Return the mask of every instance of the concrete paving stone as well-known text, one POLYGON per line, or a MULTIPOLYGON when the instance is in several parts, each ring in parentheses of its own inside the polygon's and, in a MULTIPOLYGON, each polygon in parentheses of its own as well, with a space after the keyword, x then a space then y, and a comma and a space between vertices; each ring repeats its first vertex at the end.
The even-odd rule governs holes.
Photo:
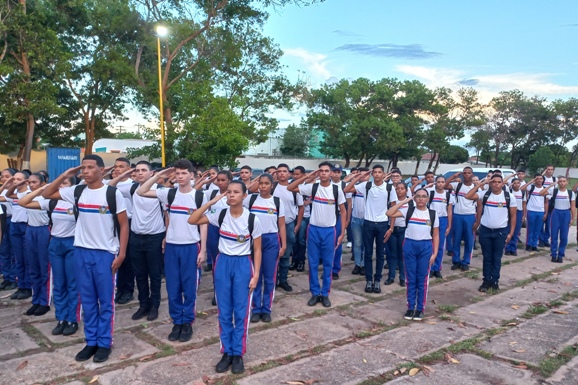
POLYGON ((85 369, 78 363, 74 361, 74 356, 60 351, 53 352, 45 352, 0 362, 0 376, 2 384, 34 384, 53 381, 53 379, 72 375, 80 372, 85 369))
POLYGON ((0 319, 1 331, 8 330, 12 328, 20 325, 24 317, 23 315, 24 311, 21 310, 20 307, 4 307, 0 309, 0 319))
POLYGON ((578 357, 574 357, 571 361, 564 365, 553 374, 546 382, 547 383, 553 385, 574 385, 578 384, 578 357))
POLYGON ((37 348, 39 347, 22 329, 18 328, 14 328, 0 332, 0 346, 2 346, 2 349, 0 349, 0 357, 1 357, 37 348))
MULTIPOLYGON (((293 318, 301 316, 305 314, 309 314, 313 313, 317 310, 326 309, 320 303, 312 307, 307 306, 307 301, 311 298, 311 293, 304 293, 297 295, 291 295, 286 297, 281 306, 273 306, 272 315, 273 320, 280 318, 293 318)), ((345 291, 333 289, 329 295, 332 305, 330 309, 338 306, 365 301, 365 298, 355 295, 345 291)))
POLYGON ((219 333, 217 315, 216 314, 203 318, 198 317, 193 324, 193 335, 190 341, 184 343, 176 341, 175 343, 168 340, 168 336, 172 330, 173 324, 168 320, 159 325, 153 326, 146 329, 146 332, 150 334, 165 344, 176 346, 184 346, 201 342, 212 337, 218 337, 219 333))
POLYGON ((78 331, 74 335, 68 336, 59 335, 55 336, 51 334, 52 330, 57 325, 57 321, 54 320, 50 322, 35 323, 31 325, 39 330, 48 340, 54 343, 67 343, 72 341, 83 340, 84 338, 84 324, 80 321, 78 331))
POLYGON ((500 274, 500 286, 510 287, 516 284, 518 282, 530 278, 535 275, 554 270, 561 266, 558 264, 551 263, 549 256, 537 256, 533 258, 503 266, 502 266, 500 274))
MULTIPOLYGON (((469 278, 462 278, 453 281, 435 285, 431 285, 428 289, 428 293, 427 300, 429 309, 436 309, 441 305, 454 305, 462 307, 471 304, 471 298, 476 295, 479 285, 482 283, 469 278)), ((431 278, 429 282, 433 282, 431 278)))
POLYGON ((85 385, 85 383, 80 381, 74 381, 66 383, 63 385, 85 385))
POLYGON ((486 385, 491 384, 500 385, 504 384, 513 385, 530 385, 540 383, 532 375, 532 371, 517 369, 506 363, 497 361, 488 361, 478 356, 467 354, 462 354, 455 357, 461 363, 457 364, 439 364, 432 366, 433 371, 427 376, 420 372, 414 378, 407 375, 386 383, 390 385, 404 385, 408 384, 417 385, 486 385))
POLYGON ((350 313, 356 317, 367 319, 373 322, 388 325, 392 325, 401 321, 406 308, 406 303, 405 299, 397 295, 396 297, 374 303, 356 307, 350 310, 350 313))
POLYGON ((566 306, 556 310, 567 314, 558 314, 552 311, 529 320, 503 334, 495 336, 489 341, 481 343, 479 347, 502 357, 523 361, 538 365, 545 355, 552 350, 555 350, 562 346, 566 346, 571 339, 578 334, 578 325, 575 321, 578 314, 578 308, 571 306, 566 306), (564 325, 559 327, 562 320, 564 325), (511 344, 511 342, 516 342, 516 344, 511 344))
MULTIPOLYGON (((141 325, 151 323, 144 318, 139 320, 132 320, 132 315, 138 310, 138 306, 127 308, 115 309, 115 320, 114 324, 115 330, 121 330, 141 325)), ((159 316, 158 320, 163 321, 169 318, 168 313, 168 305, 166 301, 161 301, 159 309, 159 316)))

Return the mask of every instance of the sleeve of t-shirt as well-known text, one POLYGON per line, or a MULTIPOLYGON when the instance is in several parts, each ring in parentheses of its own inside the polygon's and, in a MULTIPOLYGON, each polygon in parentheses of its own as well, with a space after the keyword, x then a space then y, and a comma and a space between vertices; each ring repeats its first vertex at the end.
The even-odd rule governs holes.
POLYGON ((249 194, 245 199, 244 197, 243 203, 243 207, 248 208, 249 208, 249 203, 251 196, 251 194, 249 194))
POLYGON ((66 201, 72 204, 75 204, 74 198, 74 194, 75 186, 70 186, 72 187, 67 187, 59 189, 59 193, 63 201, 66 201))
POLYGON ((342 189, 338 189, 338 204, 344 204, 345 202, 345 196, 342 189))
POLYGON ((115 192, 116 204, 117 208, 117 212, 116 213, 118 214, 124 211, 126 211, 126 205, 125 200, 120 192, 121 191, 116 190, 115 192))
MULTIPOLYGON (((118 192, 119 191, 122 195, 123 197, 127 199, 131 199, 132 198, 130 192, 131 189, 133 185, 133 183, 124 183, 126 184, 117 185, 118 192)), ((136 195, 136 190, 135 193, 136 195)))
POLYGON ((172 189, 157 189, 156 192, 158 200, 165 206, 168 206, 168 192, 172 189))
POLYGON ((303 203, 303 198, 301 194, 297 194, 297 206, 303 206, 304 202, 303 203))
POLYGON ((355 184, 355 189, 359 195, 365 196, 366 192, 366 183, 355 184))
MULTIPOLYGON (((219 226, 219 221, 218 221, 221 210, 217 210, 214 212, 208 211, 206 214, 207 219, 208 219, 210 224, 214 226, 219 226)), ((257 221, 257 217, 256 219, 255 223, 257 221)))
POLYGON ((49 205, 50 199, 45 199, 38 202, 41 210, 49 210, 49 205))
POLYGON ((455 203, 455 194, 453 191, 450 195, 450 202, 448 202, 452 205, 455 205, 456 201, 455 203))
POLYGON ((515 196, 513 195, 515 194, 510 194, 510 206, 508 207, 516 207, 517 209, 517 200, 515 196))
POLYGON ((282 201, 280 201, 279 210, 279 217, 285 217, 285 211, 284 202, 282 201))
POLYGON ((398 200, 398 197, 396 192, 394 188, 392 186, 392 190, 390 191, 390 195, 389 200, 390 202, 394 202, 398 200))
POLYGON ((434 228, 439 228, 439 216, 436 214, 438 213, 436 213, 434 221, 434 228))
POLYGON ((313 184, 301 184, 303 185, 299 185, 299 193, 303 195, 310 196, 312 195, 312 190, 313 184))
POLYGON ((262 227, 259 218, 255 216, 254 224, 253 229, 251 236, 254 239, 256 239, 262 236, 262 227))

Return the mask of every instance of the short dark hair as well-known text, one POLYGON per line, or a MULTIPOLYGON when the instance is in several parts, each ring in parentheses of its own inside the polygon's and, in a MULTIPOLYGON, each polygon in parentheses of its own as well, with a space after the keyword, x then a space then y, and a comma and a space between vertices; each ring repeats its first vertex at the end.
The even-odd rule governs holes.
POLYGON ((399 169, 394 169, 396 170, 392 170, 391 173, 391 174, 395 174, 393 173, 401 175, 401 171, 400 173, 399 169))
POLYGON ((115 162, 122 162, 126 163, 130 168, 131 165, 130 160, 125 157, 120 157, 116 159, 115 162))
POLYGON ((273 184, 274 182, 274 180, 271 174, 267 173, 264 173, 259 176, 259 182, 260 180, 260 179, 264 177, 268 179, 269 179, 270 183, 273 184))
POLYGON ((501 176, 502 172, 502 171, 498 169, 497 169, 493 171, 494 175, 496 174, 500 174, 501 176))
POLYGON ((174 168, 183 170, 183 169, 188 171, 193 173, 194 169, 193 165, 189 160, 185 159, 178 159, 173 165, 174 168))
POLYGON ((37 172, 30 175, 38 178, 41 183, 45 183, 46 182, 46 178, 43 173, 37 172))
POLYGON ((26 170, 22 170, 20 171, 15 172, 17 173, 21 173, 24 177, 24 179, 28 179, 31 174, 26 170))
POLYGON ((543 175, 540 173, 536 173, 534 176, 534 178, 538 177, 542 177, 543 179, 543 175))
POLYGON ((239 180, 234 180, 230 182, 229 186, 234 185, 232 184, 237 184, 241 185, 243 194, 244 194, 248 191, 247 190, 246 184, 239 180))
POLYGON ((517 172, 521 172, 525 173, 526 171, 524 169, 520 169, 518 170, 517 171, 517 172))
POLYGON ((367 167, 360 167, 359 166, 358 171, 363 172, 369 171, 369 168, 367 167))
POLYGON ((382 169, 380 170, 385 171, 384 166, 379 164, 377 164, 373 166, 372 169, 373 170, 378 169, 382 169))
POLYGON ((497 174, 493 174, 491 177, 491 181, 492 180, 496 178, 500 178, 502 181, 503 179, 502 175, 497 174))
POLYGON ((13 177, 17 171, 18 173, 18 170, 13 168, 7 168, 1 171, 8 171, 13 177))
POLYGON ((464 171, 468 169, 473 172, 473 168, 468 166, 467 166, 463 168, 463 172, 464 171))
POLYGON ((225 175, 227 177, 229 181, 231 181, 233 180, 233 176, 231 172, 227 170, 222 170, 218 172, 217 175, 225 175))
POLYGON ((394 171, 400 172, 401 175, 401 170, 397 167, 393 167, 391 170, 391 172, 395 172, 394 171))
POLYGON ((443 178, 445 181, 445 177, 442 175, 438 175, 435 180, 437 181, 438 180, 441 178, 443 178))
POLYGON ((304 167, 302 166, 297 166, 292 170, 294 171, 298 170, 303 173, 305 173, 306 172, 304 167))
POLYGON ((424 175, 425 176, 429 175, 433 175, 435 174, 431 171, 426 171, 424 175))
POLYGON ((358 171, 358 168, 356 167, 352 167, 350 170, 350 172, 358 171))
POLYGON ((135 167, 139 165, 143 165, 143 164, 147 166, 150 172, 152 170, 152 166, 151 163, 145 160, 141 160, 136 163, 135 167))
POLYGON ((330 168, 330 170, 331 170, 333 166, 332 163, 331 163, 327 161, 322 161, 324 162, 319 163, 318 168, 320 168, 324 166, 326 166, 330 168))
POLYGON ((104 161, 103 161, 102 157, 99 156, 94 154, 89 154, 91 155, 86 155, 82 160, 82 161, 89 160, 93 160, 95 161, 97 166, 103 168, 105 167, 104 161))
POLYGON ((276 167, 276 169, 283 168, 287 168, 285 169, 290 170, 290 168, 287 164, 283 163, 281 163, 276 167))
POLYGON ((250 170, 248 171, 252 172, 252 168, 250 166, 246 165, 245 165, 241 167, 241 170, 250 170))
POLYGON ((419 180, 419 176, 414 174, 414 175, 411 176, 411 178, 418 178, 419 180))

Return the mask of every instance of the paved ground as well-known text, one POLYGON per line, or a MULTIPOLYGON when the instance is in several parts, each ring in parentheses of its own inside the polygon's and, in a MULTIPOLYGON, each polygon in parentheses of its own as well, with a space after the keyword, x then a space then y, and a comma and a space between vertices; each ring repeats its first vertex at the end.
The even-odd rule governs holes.
MULTIPOLYGON (((403 321, 402 315, 405 310, 405 290, 396 283, 382 288, 382 294, 364 294, 364 277, 352 276, 349 249, 345 249, 344 268, 340 279, 334 282, 330 297, 334 306, 329 308, 305 306, 309 297, 307 272, 294 274, 289 279, 295 290, 291 293, 277 292, 272 324, 251 324, 245 374, 239 376, 214 374, 214 365, 220 360, 216 308, 211 305, 211 276, 203 278, 199 295, 193 339, 187 343, 171 343, 166 338, 171 328, 165 298, 161 306, 159 319, 154 322, 132 321, 130 317, 138 306, 135 302, 117 307, 113 353, 107 364, 76 363, 73 356, 83 347, 82 333, 69 337, 54 337, 49 333, 55 325, 53 310, 43 317, 28 317, 23 314, 29 303, 16 303, 6 298, 11 292, 0 292, 0 384, 164 384, 222 384, 257 385, 286 384, 295 385, 318 384, 426 384, 461 385, 465 384, 520 385, 537 384, 578 385, 578 254, 571 245, 564 264, 551 263, 546 251, 529 254, 521 250, 518 257, 504 257, 500 293, 479 294, 481 257, 473 258, 471 271, 466 273, 449 270, 449 258, 444 264, 444 279, 431 279, 425 319, 421 322, 403 321)), ((574 226, 571 235, 573 241, 577 230, 574 226)))

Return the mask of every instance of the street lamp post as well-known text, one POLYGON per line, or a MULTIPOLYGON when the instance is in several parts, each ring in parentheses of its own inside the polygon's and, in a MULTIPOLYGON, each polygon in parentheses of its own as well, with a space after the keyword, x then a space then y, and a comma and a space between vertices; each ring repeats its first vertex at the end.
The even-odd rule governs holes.
POLYGON ((162 167, 166 167, 165 144, 164 116, 163 101, 162 73, 161 62, 161 48, 160 41, 161 37, 166 37, 168 33, 167 27, 162 26, 156 26, 157 40, 157 45, 158 67, 159 89, 159 97, 160 119, 161 143, 162 167))

